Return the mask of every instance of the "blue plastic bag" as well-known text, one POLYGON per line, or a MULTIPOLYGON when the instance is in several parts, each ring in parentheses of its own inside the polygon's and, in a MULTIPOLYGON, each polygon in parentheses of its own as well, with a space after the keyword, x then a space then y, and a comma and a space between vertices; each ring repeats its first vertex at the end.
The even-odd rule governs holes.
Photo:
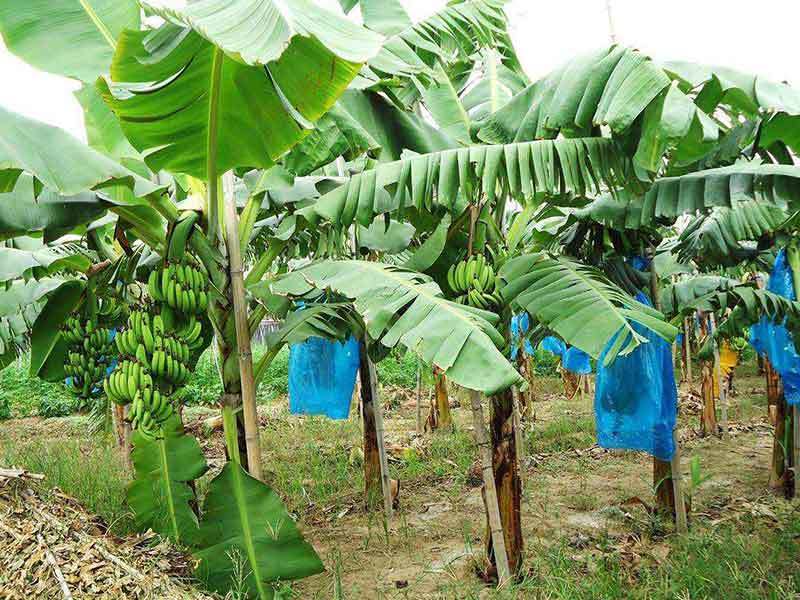
POLYGON ((343 343, 318 337, 310 337, 304 343, 290 345, 289 368, 289 394, 290 412, 294 414, 315 415, 325 415, 333 419, 348 419, 351 401, 358 369, 360 348, 358 340, 351 336, 347 342, 343 343))
MULTIPOLYGON (((512 316, 511 325, 512 344, 511 351, 511 359, 515 360, 519 351, 520 345, 520 339, 523 338, 528 331, 530 326, 529 317, 528 313, 525 312, 512 316)), ((524 339, 524 352, 530 356, 534 355, 534 351, 529 339, 524 339)))
POLYGON ((578 348, 573 346, 567 349, 562 359, 562 364, 565 369, 573 373, 580 375, 586 375, 592 372, 590 356, 578 348))
MULTIPOLYGON (((608 366, 603 365, 607 351, 615 340, 611 340, 598 360, 595 399, 596 426, 599 446, 607 448, 643 450, 663 461, 671 460, 674 453, 673 429, 676 423, 677 407, 677 390, 674 377, 670 345, 651 331, 638 323, 631 323, 634 330, 649 340, 625 356, 619 356, 608 366)), ((641 291, 636 298, 639 302, 650 305, 648 298, 641 291)))
POLYGON ((550 352, 555 355, 563 358, 563 357, 566 352, 566 345, 562 340, 553 336, 548 336, 543 339, 539 345, 540 349, 550 352))
MULTIPOLYGON (((767 356, 772 366, 780 375, 783 383, 784 395, 788 404, 793 405, 800 403, 800 357, 796 349, 792 335, 783 324, 778 324, 763 318, 758 323, 750 328, 750 343, 758 353, 767 356)), ((796 299, 793 284, 793 277, 787 261, 785 250, 779 250, 767 286, 767 290, 792 300, 796 299)))

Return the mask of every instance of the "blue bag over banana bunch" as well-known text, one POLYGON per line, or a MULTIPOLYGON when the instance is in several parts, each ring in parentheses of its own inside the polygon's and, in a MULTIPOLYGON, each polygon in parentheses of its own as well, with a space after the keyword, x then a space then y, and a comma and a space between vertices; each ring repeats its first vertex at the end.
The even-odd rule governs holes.
MULTIPOLYGON (((750 343, 759 354, 766 355, 772 366, 781 376, 786 400, 788 404, 793 405, 800 403, 800 359, 792 335, 784 325, 773 322, 764 317, 758 323, 750 328, 750 343)), ((778 253, 767 286, 767 290, 792 300, 796 300, 792 272, 788 264, 786 251, 782 249, 778 253)))
POLYGON ((315 415, 325 415, 332 419, 348 419, 351 401, 358 369, 360 347, 357 339, 352 336, 344 343, 317 337, 310 337, 305 342, 290 345, 289 370, 289 394, 290 412, 294 414, 315 415))
MULTIPOLYGON (((672 432, 676 422, 677 410, 677 390, 674 377, 670 344, 643 326, 633 322, 633 329, 648 340, 626 356, 618 356, 608 367, 603 364, 608 350, 615 342, 615 338, 611 340, 599 358, 597 365, 595 400, 596 426, 599 445, 605 448, 643 450, 661 460, 670 460, 675 450, 672 432)), ((637 301, 650 306, 649 298, 639 291, 636 297, 637 301)))

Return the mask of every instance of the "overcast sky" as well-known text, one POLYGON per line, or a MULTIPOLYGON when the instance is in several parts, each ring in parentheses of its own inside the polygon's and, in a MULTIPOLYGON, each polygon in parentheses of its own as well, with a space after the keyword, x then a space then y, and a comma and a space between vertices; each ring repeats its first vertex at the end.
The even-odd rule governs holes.
MULTIPOLYGON (((642 50, 657 60, 683 60, 729 67, 800 85, 800 2, 795 0, 681 0, 611 0, 612 19, 618 42, 642 50)), ((575 55, 610 45, 610 32, 605 0, 510 0, 507 6, 512 37, 527 73, 532 79, 536 79, 575 55)), ((78 85, 72 81, 35 70, 13 56, 0 44, 0 72, 3 84, 0 88, 0 106, 64 128, 85 140, 81 110, 72 96, 78 85)), ((446 0, 403 0, 404 5, 415 21, 444 6, 446 0)), ((321 4, 336 5, 336 0, 320 0, 321 4)))

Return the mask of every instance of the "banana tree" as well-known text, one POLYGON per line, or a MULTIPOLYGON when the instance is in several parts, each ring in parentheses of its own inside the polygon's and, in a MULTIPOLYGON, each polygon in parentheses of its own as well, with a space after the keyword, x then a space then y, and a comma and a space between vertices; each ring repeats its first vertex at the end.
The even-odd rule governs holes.
MULTIPOLYGON (((479 123, 467 122, 470 140, 460 139, 460 147, 425 149, 422 153, 357 167, 350 180, 297 211, 300 226, 347 228, 352 225, 369 226, 377 216, 412 220, 423 214, 451 217, 446 240, 464 248, 470 215, 477 210, 482 245, 503 236, 504 212, 516 202, 523 208, 514 224, 524 229, 540 203, 561 214, 565 225, 536 233, 549 244, 518 248, 500 274, 505 286, 500 292, 505 305, 494 310, 525 309, 540 323, 596 357, 616 333, 628 332, 610 355, 631 351, 641 342, 631 331, 630 320, 648 325, 669 339, 676 333, 657 313, 637 304, 625 293, 648 287, 651 276, 631 269, 618 258, 657 245, 664 235, 658 230, 684 214, 701 214, 737 209, 745 202, 759 203, 744 231, 751 235, 797 203, 797 168, 784 163, 794 139, 793 117, 797 112, 790 87, 744 76, 739 80, 744 89, 736 93, 727 81, 724 94, 715 91, 722 77, 714 69, 696 68, 709 76, 690 80, 677 66, 659 65, 637 51, 614 47, 575 60, 505 101, 479 123), (598 327, 586 328, 581 315, 596 316, 598 327), (761 144, 759 135, 765 128, 769 130, 768 145, 761 144)), ((445 273, 454 262, 446 256, 425 269, 447 291, 445 273)), ((451 86, 456 92, 434 96, 458 108, 458 85, 451 86)), ((441 131, 463 132, 454 119, 441 120, 441 131)), ((440 115, 458 115, 463 123, 467 110, 440 111, 440 115)), ((692 235, 691 229, 681 241, 685 246, 692 235)))

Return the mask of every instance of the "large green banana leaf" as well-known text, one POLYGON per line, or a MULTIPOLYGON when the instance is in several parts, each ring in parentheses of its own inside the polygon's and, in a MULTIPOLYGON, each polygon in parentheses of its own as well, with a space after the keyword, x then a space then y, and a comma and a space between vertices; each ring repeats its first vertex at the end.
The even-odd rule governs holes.
POLYGON ((81 280, 65 280, 59 287, 51 292, 47 298, 47 302, 34 323, 31 332, 31 342, 30 374, 46 381, 55 382, 64 379, 64 360, 68 350, 68 345, 61 335, 61 326, 72 311, 79 307, 85 286, 81 280))
POLYGON ((795 326, 800 320, 800 302, 793 301, 764 289, 755 288, 752 284, 743 284, 729 288, 713 291, 706 295, 697 298, 682 306, 673 321, 677 323, 685 316, 692 315, 697 311, 712 312, 723 315, 729 310, 736 310, 738 319, 745 319, 750 323, 757 322, 763 315, 778 323, 788 318, 795 326))
POLYGON ((135 148, 142 152, 149 167, 155 171, 165 169, 209 180, 234 167, 268 167, 312 128, 312 124, 329 109, 357 73, 360 65, 378 51, 381 37, 305 0, 196 0, 177 10, 152 1, 146 5, 169 21, 156 31, 125 31, 120 39, 111 69, 112 85, 100 80, 99 89, 120 120, 124 132, 135 148))
POLYGON ((99 76, 108 72, 117 37, 125 29, 138 29, 140 25, 140 8, 137 0, 4 0, 0 5, 0 33, 9 50, 38 69, 92 83, 99 76))
POLYGON ((345 110, 341 103, 337 103, 330 111, 321 117, 310 134, 297 144, 281 162, 286 169, 295 175, 304 176, 332 162, 341 156, 348 160, 352 160, 365 152, 377 150, 379 146, 378 142, 345 110))
POLYGON ((758 241, 763 235, 774 232, 785 222, 789 215, 783 208, 769 203, 752 200, 736 203, 731 207, 719 207, 706 214, 695 217, 681 232, 673 251, 681 262, 688 262, 694 259, 701 259, 705 262, 712 260, 719 264, 725 263, 727 258, 740 254, 743 249, 741 241, 758 241))
POLYGON ((223 594, 227 593, 236 579, 236 568, 244 579, 248 598, 271 600, 275 595, 273 584, 314 575, 324 570, 323 564, 314 550, 304 539, 279 497, 269 486, 249 476, 238 463, 230 460, 210 484, 205 501, 198 545, 201 549, 193 554, 198 561, 197 574, 210 588, 223 594))
POLYGON ((141 174, 144 167, 140 154, 133 147, 125 136, 115 114, 111 110, 105 103, 93 83, 81 87, 75 95, 83 110, 88 145, 99 152, 119 162, 141 174))
POLYGON ((788 165, 762 164, 754 161, 738 163, 730 166, 704 170, 680 176, 658 178, 644 196, 620 193, 613 197, 606 195, 595 200, 584 208, 574 211, 575 216, 588 217, 618 229, 637 229, 655 224, 660 220, 670 222, 681 215, 707 212, 719 207, 734 208, 742 203, 753 202, 772 205, 790 212, 800 208, 800 167, 788 165))
POLYGON ((42 186, 66 196, 74 195, 92 189, 102 189, 110 194, 124 190, 127 194, 114 194, 118 203, 146 204, 145 196, 159 192, 161 188, 87 146, 61 129, 15 114, 0 107, 0 192, 11 192, 22 172, 27 172, 35 178, 38 192, 42 186))
POLYGON ((479 127, 478 137, 486 142, 505 143, 552 138, 560 133, 569 137, 593 135, 597 126, 606 125, 614 135, 627 135, 633 124, 640 116, 644 115, 635 158, 637 165, 652 172, 657 170, 667 149, 676 146, 680 162, 690 162, 699 158, 718 137, 718 126, 677 86, 670 87, 670 77, 662 68, 640 52, 622 47, 613 47, 575 58, 519 93, 502 108, 487 118, 479 127))
POLYGON ((343 94, 339 101, 340 105, 364 128, 380 147, 379 160, 388 162, 401 159, 404 151, 409 151, 420 154, 425 154, 459 147, 458 142, 430 124, 425 119, 413 112, 400 110, 389 102, 380 94, 350 89, 343 94))
POLYGON ((46 278, 41 280, 17 281, 12 282, 6 289, 0 291, 0 370, 8 366, 27 345, 30 337, 30 330, 38 317, 47 295, 57 289, 63 284, 64 280, 52 278, 46 278))
POLYGON ((137 527, 142 530, 151 529, 179 544, 186 546, 196 542, 199 531, 198 520, 190 504, 195 500, 194 492, 188 483, 200 477, 207 469, 206 461, 197 439, 182 432, 179 424, 175 418, 163 428, 163 437, 153 440, 145 438, 139 432, 134 433, 132 458, 136 477, 127 490, 127 502, 133 511, 137 527))
POLYGON ((471 125, 471 119, 466 109, 462 103, 452 81, 439 62, 432 71, 432 77, 430 83, 422 88, 421 93, 423 103, 438 126, 445 134, 464 145, 471 145, 470 129, 471 125))
POLYGON ((461 98, 464 108, 468 111, 470 118, 476 121, 484 119, 497 111, 508 103, 514 95, 521 92, 527 86, 527 81, 518 73, 511 69, 503 63, 501 55, 493 49, 486 49, 481 54, 481 72, 477 81, 469 86, 461 98))
POLYGON ((89 223, 100 217, 106 211, 106 206, 101 203, 94 192, 85 192, 69 196, 63 196, 46 189, 35 198, 33 177, 24 173, 18 180, 13 191, 0 194, 0 240, 42 232, 46 239, 53 239, 74 229, 75 227, 89 223))
POLYGON ((354 220, 368 227, 376 215, 412 206, 428 210, 438 206, 453 212, 460 212, 469 200, 484 197, 492 201, 500 188, 507 189, 511 196, 525 202, 546 196, 568 196, 598 193, 606 187, 615 188, 636 183, 624 154, 613 141, 599 138, 547 140, 504 145, 476 146, 413 156, 397 161, 379 164, 374 168, 355 175, 344 184, 321 197, 314 205, 298 212, 313 223, 322 218, 342 227, 348 227, 354 220))
POLYGON ((599 270, 564 257, 554 257, 541 253, 524 255, 510 260, 501 268, 499 275, 505 284, 500 290, 504 300, 513 306, 525 310, 537 321, 558 334, 564 341, 581 349, 597 359, 610 342, 615 341, 606 354, 606 362, 610 363, 619 354, 626 355, 647 340, 632 328, 633 322, 642 324, 670 343, 677 334, 676 328, 664 321, 661 313, 635 300, 609 281, 599 270))
POLYGON ((440 367, 455 384, 491 395, 520 381, 520 376, 499 350, 504 346, 504 339, 492 325, 498 321, 497 315, 458 304, 445 299, 438 285, 427 276, 379 263, 349 260, 324 260, 289 273, 271 286, 272 293, 290 296, 303 296, 317 290, 330 290, 353 300, 356 311, 361 315, 370 336, 388 348, 401 344, 419 355, 426 363, 440 367))
POLYGON ((91 265, 91 261, 83 249, 74 244, 66 244, 58 246, 48 247, 43 246, 32 250, 13 247, 0 247, 0 282, 7 282, 23 277, 28 278, 32 277, 36 279, 62 271, 84 272, 91 265))
POLYGON ((504 0, 466 0, 462 2, 452 3, 414 26, 407 20, 403 29, 399 30, 400 19, 396 15, 391 26, 386 19, 380 25, 376 25, 377 17, 376 12, 385 10, 382 2, 368 0, 368 10, 365 21, 369 27, 370 23, 392 35, 385 42, 377 55, 369 61, 369 67, 362 75, 366 85, 375 82, 374 70, 392 77, 413 77, 427 74, 437 61, 448 63, 457 58, 468 59, 481 47, 494 48, 506 54, 513 54, 506 31, 506 16, 503 10, 504 0))
POLYGON ((700 298, 716 292, 729 290, 742 284, 738 280, 714 275, 699 275, 680 282, 668 285, 661 289, 659 296, 661 309, 665 315, 674 316, 682 310, 700 298))

